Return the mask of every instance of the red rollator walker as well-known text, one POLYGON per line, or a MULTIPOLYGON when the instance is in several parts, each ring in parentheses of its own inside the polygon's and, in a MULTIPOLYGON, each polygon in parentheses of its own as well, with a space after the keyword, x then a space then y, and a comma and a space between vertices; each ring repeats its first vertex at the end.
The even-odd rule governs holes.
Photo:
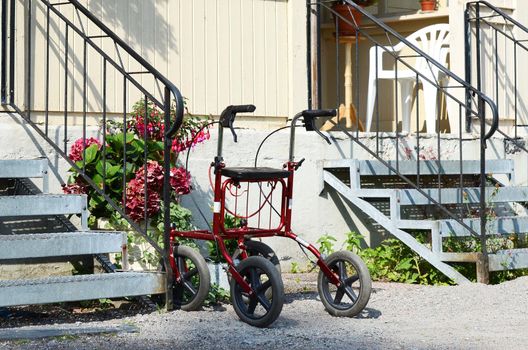
POLYGON ((318 277, 318 292, 326 310, 332 315, 350 317, 359 314, 368 303, 371 291, 371 279, 367 267, 358 256, 348 251, 339 251, 325 257, 311 244, 305 241, 293 232, 291 227, 294 175, 305 159, 295 162, 294 155, 295 131, 297 122, 302 118, 307 131, 314 131, 331 143, 315 126, 316 117, 335 117, 336 110, 308 110, 295 115, 291 124, 289 159, 280 169, 265 167, 227 167, 222 156, 224 127, 230 128, 236 143, 237 137, 233 126, 237 113, 254 112, 256 106, 250 105, 228 106, 221 115, 219 122, 218 150, 211 167, 214 171, 213 230, 178 231, 172 228, 170 263, 175 275, 173 287, 174 304, 187 311, 199 309, 207 296, 210 285, 210 275, 204 258, 196 251, 178 243, 178 237, 214 241, 227 264, 232 304, 241 320, 253 326, 266 327, 276 320, 283 308, 284 292, 278 258, 270 247, 254 238, 271 237, 285 237, 296 241, 303 251, 308 250, 313 254, 320 269, 318 277), (225 240, 236 240, 238 248, 234 254, 229 254, 225 240), (239 222, 236 227, 226 227, 226 218, 229 214, 239 222), (250 188, 258 194, 258 200, 250 200, 250 188), (281 192, 279 196, 272 197, 274 192, 281 192))

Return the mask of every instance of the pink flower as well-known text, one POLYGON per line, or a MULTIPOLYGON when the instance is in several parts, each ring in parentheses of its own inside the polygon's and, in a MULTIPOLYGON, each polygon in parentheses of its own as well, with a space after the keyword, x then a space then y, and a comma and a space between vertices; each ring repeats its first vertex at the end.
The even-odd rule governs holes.
POLYGON ((191 192, 191 174, 182 167, 173 167, 170 172, 170 182, 171 186, 175 192, 179 195, 183 195, 187 194, 191 192))
POLYGON ((204 128, 206 129, 200 131, 200 132, 196 133, 196 131, 192 130, 190 136, 181 136, 174 139, 172 145, 172 151, 176 153, 182 152, 190 148, 192 148, 198 144, 210 139, 210 134, 208 128, 204 128))
POLYGON ((99 149, 101 147, 101 143, 96 139, 91 137, 92 138, 85 139, 81 138, 76 141, 71 147, 69 157, 72 161, 76 162, 82 160, 83 158, 84 149, 94 144, 97 144, 99 149))
POLYGON ((164 133, 164 125, 161 121, 157 120, 157 113, 153 112, 151 113, 151 117, 146 124, 143 115, 136 115, 134 118, 134 122, 132 122, 132 126, 135 130, 137 135, 141 138, 144 138, 145 132, 145 128, 146 130, 148 139, 152 140, 156 140, 158 141, 163 139, 164 133))
POLYGON ((172 151, 176 153, 179 153, 184 151, 188 148, 186 145, 186 143, 182 143, 179 139, 175 138, 172 143, 172 151))

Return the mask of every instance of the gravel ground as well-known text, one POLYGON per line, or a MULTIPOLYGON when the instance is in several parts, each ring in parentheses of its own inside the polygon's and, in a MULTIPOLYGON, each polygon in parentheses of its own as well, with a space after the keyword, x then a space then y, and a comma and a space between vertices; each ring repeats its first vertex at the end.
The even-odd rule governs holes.
MULTIPOLYGON (((253 328, 239 321, 230 304, 189 313, 179 311, 129 315, 95 322, 88 319, 70 325, 74 327, 133 325, 139 327, 139 332, 108 335, 60 337, 33 341, 20 341, 0 342, 0 349, 182 349, 246 349, 286 347, 290 349, 457 349, 528 349, 528 277, 493 286, 473 285, 441 287, 409 285, 390 283, 374 283, 370 303, 362 316, 350 319, 335 318, 326 313, 315 291, 316 274, 283 274, 287 292, 285 304, 280 318, 268 329, 253 328)), ((63 326, 58 318, 47 320, 46 328, 63 326)))

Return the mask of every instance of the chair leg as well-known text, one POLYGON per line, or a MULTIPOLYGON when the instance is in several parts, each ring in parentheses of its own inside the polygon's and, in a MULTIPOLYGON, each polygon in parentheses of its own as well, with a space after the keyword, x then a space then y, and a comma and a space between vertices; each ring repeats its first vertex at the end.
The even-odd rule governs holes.
POLYGON ((401 90, 401 95, 400 93, 401 98, 402 118, 402 131, 410 132, 411 116, 413 97, 413 91, 414 82, 411 80, 403 80, 399 80, 401 90))
POLYGON ((431 134, 436 133, 437 129, 438 102, 437 96, 438 92, 437 88, 431 84, 427 82, 423 82, 423 86, 424 98, 425 109, 426 123, 427 133, 431 134))
POLYGON ((371 130, 372 120, 373 119, 374 107, 376 101, 377 93, 376 81, 374 77, 372 77, 372 71, 369 77, 368 90, 367 106, 366 115, 366 120, 365 131, 368 132, 371 130))

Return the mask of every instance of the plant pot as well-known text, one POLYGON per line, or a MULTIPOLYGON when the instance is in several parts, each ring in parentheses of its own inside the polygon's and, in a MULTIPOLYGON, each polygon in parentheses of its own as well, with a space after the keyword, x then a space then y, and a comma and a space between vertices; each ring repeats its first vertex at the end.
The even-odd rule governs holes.
POLYGON ((207 263, 211 278, 211 284, 215 284, 224 289, 228 291, 230 290, 230 284, 229 279, 225 270, 228 266, 226 264, 218 263, 207 263))
POLYGON ((338 3, 333 5, 332 8, 339 16, 333 16, 337 17, 338 22, 339 34, 341 36, 352 36, 356 35, 356 28, 355 23, 359 27, 361 24, 362 14, 353 7, 346 4, 342 4, 338 3))
MULTIPOLYGON (((128 257, 126 265, 122 260, 121 254, 111 253, 110 258, 111 262, 121 264, 123 268, 128 267, 128 269, 135 271, 157 271, 160 259, 157 252, 149 243, 144 240, 142 236, 135 231, 130 227, 114 227, 107 218, 97 218, 97 230, 107 230, 124 232, 128 235, 127 252, 128 257)), ((162 233, 153 227, 148 233, 152 236, 158 236, 162 233)))
POLYGON ((422 1, 420 2, 421 6, 421 10, 425 12, 435 11, 436 9, 436 1, 422 1))

